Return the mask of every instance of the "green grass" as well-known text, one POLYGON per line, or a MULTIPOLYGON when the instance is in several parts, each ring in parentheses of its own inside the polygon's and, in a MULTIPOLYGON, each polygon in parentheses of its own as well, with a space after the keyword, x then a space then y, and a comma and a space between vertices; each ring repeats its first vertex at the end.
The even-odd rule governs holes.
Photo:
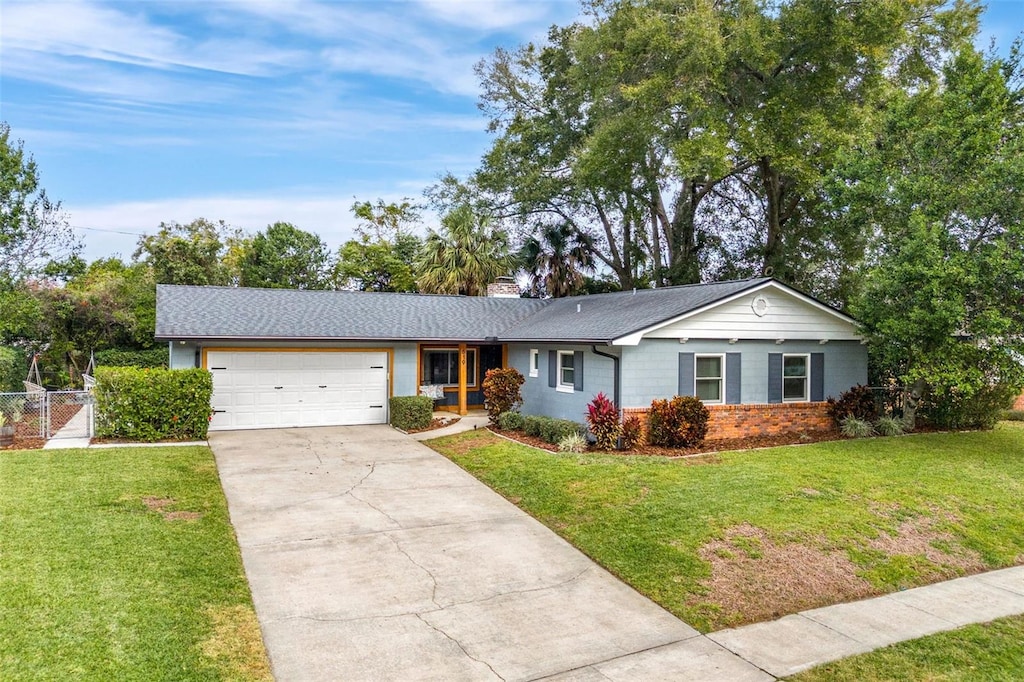
POLYGON ((0 452, 0 680, 163 680, 270 679, 266 656, 211 451, 203 446, 0 452))
POLYGON ((937 634, 898 644, 822 666, 790 678, 795 682, 878 682, 894 680, 903 680, 1012 682, 1024 678, 1024 616, 1017 616, 937 634))
MULTIPOLYGON (((709 593, 710 563, 699 554, 702 547, 728 537, 727 531, 748 524, 764 531, 774 547, 806 547, 815 555, 840 555, 850 562, 870 593, 886 593, 965 573, 964 567, 929 559, 921 548, 904 553, 881 550, 872 542, 900 536, 902 523, 921 521, 934 542, 952 556, 970 556, 976 571, 1024 563, 1021 501, 1024 497, 1024 429, 1003 425, 993 431, 844 441, 760 451, 724 453, 693 461, 643 457, 552 455, 478 431, 430 441, 431 445, 530 513, 621 578, 687 622, 705 632, 830 602, 828 597, 790 608, 793 602, 770 603, 775 596, 764 594, 760 612, 715 600, 709 593)), ((718 550, 726 562, 738 554, 755 561, 764 548, 756 538, 738 538, 732 548, 718 550)), ((790 571, 797 590, 816 576, 802 576, 798 564, 790 571)))

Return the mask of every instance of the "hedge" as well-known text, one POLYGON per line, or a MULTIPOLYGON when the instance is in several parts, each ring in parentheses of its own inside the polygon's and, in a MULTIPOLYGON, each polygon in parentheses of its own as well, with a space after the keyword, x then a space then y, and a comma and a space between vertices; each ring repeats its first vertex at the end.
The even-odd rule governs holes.
POLYGON ((564 438, 573 434, 584 435, 586 429, 580 424, 569 420, 552 418, 544 416, 524 415, 522 429, 525 434, 540 438, 550 444, 556 445, 564 438))
POLYGON ((96 386, 94 390, 96 403, 96 433, 97 437, 118 438, 144 442, 163 440, 201 440, 206 438, 212 412, 210 404, 213 389, 212 376, 208 371, 200 369, 176 370, 101 366, 96 369, 96 386))
POLYGON ((94 356, 96 365, 106 367, 168 368, 168 350, 166 346, 142 350, 108 349, 95 352, 94 356))
POLYGON ((21 392, 25 390, 23 384, 28 372, 28 362, 25 352, 17 348, 5 346, 0 346, 0 392, 21 392))
POLYGON ((406 431, 425 428, 431 425, 433 414, 434 400, 427 396, 397 396, 389 399, 390 424, 399 429, 406 431))

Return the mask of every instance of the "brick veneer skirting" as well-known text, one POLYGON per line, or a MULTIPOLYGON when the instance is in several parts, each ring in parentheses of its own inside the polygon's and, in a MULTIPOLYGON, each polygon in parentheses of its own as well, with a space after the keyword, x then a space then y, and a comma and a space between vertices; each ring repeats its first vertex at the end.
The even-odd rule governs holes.
POLYGON ((1023 395, 1018 396, 1014 404, 1013 409, 1016 410, 1024 410, 1024 393, 1023 395))
MULTIPOLYGON (((739 438, 815 430, 828 430, 834 427, 827 413, 827 403, 823 402, 809 403, 755 404, 743 405, 708 405, 710 414, 707 439, 739 438)), ((623 410, 624 415, 637 414, 644 422, 648 408, 627 408, 623 410)))

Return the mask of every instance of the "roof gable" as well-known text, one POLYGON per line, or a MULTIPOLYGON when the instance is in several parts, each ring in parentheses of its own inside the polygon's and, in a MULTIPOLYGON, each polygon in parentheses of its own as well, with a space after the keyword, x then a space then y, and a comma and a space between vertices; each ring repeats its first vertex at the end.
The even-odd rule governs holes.
POLYGON ((726 297, 616 340, 616 345, 635 345, 642 338, 686 338, 798 340, 861 340, 855 319, 799 291, 774 280, 766 280, 751 288, 726 297))

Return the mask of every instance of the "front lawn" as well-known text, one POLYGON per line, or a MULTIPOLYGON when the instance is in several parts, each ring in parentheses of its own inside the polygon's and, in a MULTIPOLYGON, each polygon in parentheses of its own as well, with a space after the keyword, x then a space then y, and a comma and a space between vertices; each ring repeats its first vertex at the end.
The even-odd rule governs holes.
POLYGON ((595 560, 688 623, 705 632, 776 617, 809 608, 895 591, 975 572, 1024 563, 1024 429, 1001 425, 996 431, 921 435, 823 443, 676 460, 608 455, 557 455, 516 444, 482 430, 428 442, 434 447, 576 545, 595 560))
POLYGON ((7 680, 270 680, 269 667, 211 451, 203 446, 0 452, 0 678, 7 680))

